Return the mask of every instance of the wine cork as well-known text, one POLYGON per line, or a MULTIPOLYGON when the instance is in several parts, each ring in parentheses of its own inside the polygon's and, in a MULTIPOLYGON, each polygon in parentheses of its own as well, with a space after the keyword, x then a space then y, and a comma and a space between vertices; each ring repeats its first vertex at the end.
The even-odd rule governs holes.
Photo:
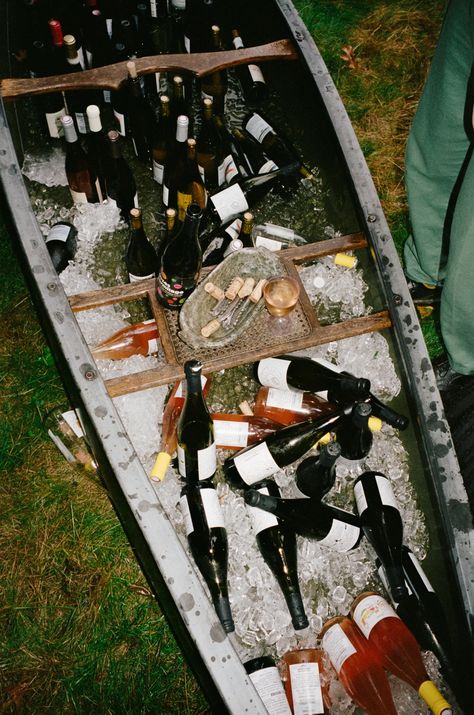
POLYGON ((382 420, 379 418, 375 416, 370 416, 368 420, 368 426, 372 433, 373 432, 378 432, 381 430, 382 426, 382 420))
POLYGON ((250 295, 250 301, 255 302, 253 303, 258 303, 262 297, 263 291, 263 289, 267 281, 267 279, 263 278, 265 279, 260 279, 250 295))
POLYGON ((209 282, 205 284, 204 289, 207 293, 217 300, 222 300, 224 297, 224 291, 220 288, 212 283, 213 282, 209 282))
POLYGON ((204 337, 208 337, 218 330, 221 325, 220 321, 216 319, 214 319, 210 321, 202 328, 201 329, 201 335, 204 337))
POLYGON ((131 78, 136 78, 137 76, 137 71, 135 62, 131 61, 128 61, 126 65, 128 73, 131 78))
POLYGON ((355 256, 351 256, 345 253, 336 253, 334 257, 334 264, 337 265, 349 268, 355 268, 358 262, 357 258, 355 256))
POLYGON ((150 476, 153 481, 162 481, 164 478, 169 465, 171 460, 171 455, 165 452, 159 452, 156 459, 155 463, 150 473, 150 476))
POLYGON ((327 432, 329 433, 324 434, 317 442, 316 441, 312 447, 312 449, 316 449, 321 447, 327 444, 331 441, 331 433, 327 432))
POLYGON ((225 292, 225 297, 230 300, 232 300, 236 297, 238 292, 244 283, 244 279, 238 276, 233 278, 231 283, 225 292))
POLYGON ((247 400, 243 400, 239 405, 239 408, 241 411, 243 415, 253 416, 255 414, 254 413, 247 400))
POLYGON ((421 697, 426 703, 434 715, 452 715, 452 709, 450 704, 448 703, 432 681, 428 680, 422 683, 418 690, 418 692, 421 697))
POLYGON ((242 286, 238 292, 238 297, 242 299, 250 296, 252 292, 255 285, 255 279, 251 277, 246 278, 242 286))

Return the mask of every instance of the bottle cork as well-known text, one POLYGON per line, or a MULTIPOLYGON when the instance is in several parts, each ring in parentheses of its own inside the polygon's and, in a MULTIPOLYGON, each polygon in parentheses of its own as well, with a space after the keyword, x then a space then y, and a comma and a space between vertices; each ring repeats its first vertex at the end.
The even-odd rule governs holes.
POLYGON ((357 257, 353 256, 340 252, 342 253, 336 253, 334 257, 334 264, 340 266, 348 268, 355 268, 358 262, 357 257))

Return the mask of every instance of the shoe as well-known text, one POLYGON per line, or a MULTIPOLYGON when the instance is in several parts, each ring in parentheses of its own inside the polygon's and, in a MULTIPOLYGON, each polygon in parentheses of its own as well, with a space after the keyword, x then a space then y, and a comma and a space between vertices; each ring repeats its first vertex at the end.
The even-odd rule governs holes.
POLYGON ((456 389, 461 389, 468 386, 474 386, 474 375, 465 375, 455 371, 450 365, 447 355, 443 354, 431 362, 432 363, 438 388, 441 392, 445 392, 456 389))
POLYGON ((420 283, 407 279, 408 288, 416 309, 421 319, 426 318, 432 314, 435 308, 439 305, 441 297, 442 286, 420 283))

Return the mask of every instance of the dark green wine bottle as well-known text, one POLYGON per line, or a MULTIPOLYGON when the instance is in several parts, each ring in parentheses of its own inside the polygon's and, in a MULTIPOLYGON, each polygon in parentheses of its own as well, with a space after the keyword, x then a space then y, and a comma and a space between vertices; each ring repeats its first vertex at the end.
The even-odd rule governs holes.
POLYGON ((353 407, 351 411, 336 429, 337 439, 341 448, 341 455, 346 459, 355 461, 360 460, 366 457, 370 451, 373 441, 373 434, 369 427, 368 422, 372 412, 370 404, 363 402, 358 402, 353 407))
POLYGON ((337 442, 330 442, 322 447, 319 456, 312 456, 307 458, 300 463, 296 470, 295 482, 299 490, 305 495, 315 499, 322 499, 323 496, 328 493, 335 483, 336 476, 335 463, 341 454, 341 445, 337 442))
POLYGON ((130 282, 147 279, 155 277, 157 265, 157 258, 155 250, 147 237, 143 227, 142 218, 142 211, 138 208, 133 208, 130 212, 130 223, 129 240, 125 260, 130 282))

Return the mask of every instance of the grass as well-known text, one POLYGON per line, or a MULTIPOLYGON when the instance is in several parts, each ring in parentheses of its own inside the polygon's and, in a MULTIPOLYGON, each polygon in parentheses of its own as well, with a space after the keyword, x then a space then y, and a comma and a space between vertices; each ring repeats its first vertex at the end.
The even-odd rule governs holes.
MULTIPOLYGON (((63 389, 40 329, 7 236, 10 231, 5 219, 0 228, 0 375, 0 516, 2 527, 0 538, 0 713, 189 713, 193 715, 206 712, 206 705, 143 578, 101 484, 67 464, 47 438, 41 420, 50 407, 65 400, 63 389)), ((423 83, 440 24, 444 2, 423 0, 359 0, 355 4, 342 0, 297 0, 296 4, 322 52, 345 103, 378 188, 395 241, 399 250, 408 233, 407 207, 403 184, 403 153, 410 122, 423 83), (353 69, 341 58, 343 45, 353 47, 353 69)), ((441 350, 436 319, 422 324, 432 356, 441 350)))

